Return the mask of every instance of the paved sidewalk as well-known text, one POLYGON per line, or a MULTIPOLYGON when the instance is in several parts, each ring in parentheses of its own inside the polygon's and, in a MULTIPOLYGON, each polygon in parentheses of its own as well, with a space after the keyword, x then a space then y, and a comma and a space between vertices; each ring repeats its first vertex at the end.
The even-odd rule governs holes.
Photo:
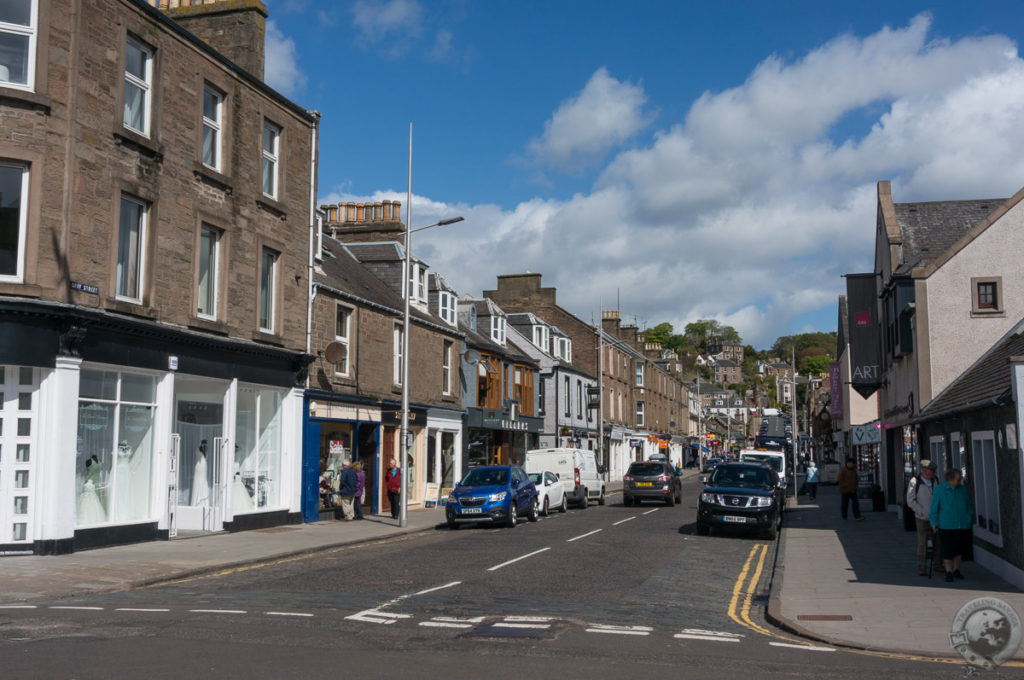
POLYGON ((84 551, 62 556, 13 556, 0 558, 0 604, 13 604, 75 596, 95 592, 121 590, 151 583, 320 550, 432 530, 444 522, 443 509, 410 510, 408 526, 402 530, 389 516, 369 516, 363 521, 327 521, 309 524, 289 525, 235 533, 221 533, 192 538, 150 542, 84 551))
POLYGON ((768 616, 775 623, 826 642, 871 649, 926 654, 932 656, 958 656, 948 641, 954 615, 963 604, 979 596, 995 596, 1007 602, 1019 613, 1024 614, 1024 593, 973 562, 965 562, 961 569, 967 579, 950 584, 944 582, 944 574, 934 574, 931 580, 916 573, 916 533, 904 531, 894 513, 864 512, 865 522, 843 521, 839 511, 839 493, 834 486, 820 486, 816 502, 803 495, 787 510, 768 616))

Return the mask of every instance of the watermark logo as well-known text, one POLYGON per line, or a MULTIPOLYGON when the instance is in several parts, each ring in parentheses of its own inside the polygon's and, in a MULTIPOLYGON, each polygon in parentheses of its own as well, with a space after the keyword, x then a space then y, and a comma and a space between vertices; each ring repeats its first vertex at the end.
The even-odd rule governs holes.
POLYGON ((1010 659, 1017 651, 1021 643, 1023 630, 1019 616, 1009 604, 997 598, 989 597, 981 597, 968 602, 962 606, 953 619, 950 635, 950 642, 953 648, 970 664, 990 671, 1010 659))

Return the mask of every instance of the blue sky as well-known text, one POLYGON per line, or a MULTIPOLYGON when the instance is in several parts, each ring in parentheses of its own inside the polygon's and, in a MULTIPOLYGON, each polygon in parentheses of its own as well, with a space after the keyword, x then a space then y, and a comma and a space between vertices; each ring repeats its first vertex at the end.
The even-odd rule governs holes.
POLYGON ((586 319, 620 299, 624 317, 648 325, 713 317, 735 325, 749 342, 766 347, 780 334, 810 329, 833 330, 843 273, 871 268, 876 180, 892 179, 896 201, 1009 196, 1024 184, 1024 156, 1016 143, 1024 123, 1024 65, 1016 50, 1024 20, 1013 3, 785 2, 518 2, 383 0, 348 2, 269 0, 267 80, 302 105, 322 112, 320 201, 405 198, 408 124, 414 125, 413 226, 462 213, 465 223, 419 235, 413 249, 462 292, 480 294, 501 273, 540 271, 563 305, 586 319))

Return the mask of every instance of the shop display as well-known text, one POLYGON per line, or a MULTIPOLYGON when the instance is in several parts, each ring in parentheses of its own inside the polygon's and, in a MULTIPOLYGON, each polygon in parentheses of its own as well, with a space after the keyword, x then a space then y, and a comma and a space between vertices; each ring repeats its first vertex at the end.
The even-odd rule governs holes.
POLYGON ((253 497, 243 482, 239 464, 235 463, 235 470, 232 497, 233 514, 250 512, 254 510, 254 506, 253 497))
POLYGON ((203 440, 199 446, 193 471, 192 482, 192 491, 190 504, 193 506, 208 506, 210 503, 210 485, 208 479, 207 448, 207 441, 203 440))
POLYGON ((78 523, 84 525, 104 523, 108 520, 104 505, 100 499, 100 490, 103 485, 101 479, 101 465, 97 455, 91 455, 85 463, 84 481, 77 500, 76 511, 76 518, 78 523))

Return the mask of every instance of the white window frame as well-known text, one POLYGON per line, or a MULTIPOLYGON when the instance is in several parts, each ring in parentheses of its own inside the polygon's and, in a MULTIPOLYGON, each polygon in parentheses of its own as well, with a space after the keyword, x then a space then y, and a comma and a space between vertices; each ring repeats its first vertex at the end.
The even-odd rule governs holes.
POLYGON ((550 329, 546 326, 537 324, 533 326, 533 341, 536 346, 546 353, 550 352, 550 329))
POLYGON ((498 315, 493 315, 490 317, 491 323, 490 338, 504 347, 506 340, 506 331, 505 318, 498 315))
POLYGON ((268 119, 264 119, 261 140, 261 190, 263 195, 277 201, 279 194, 279 177, 280 145, 282 128, 268 119), (266 191, 267 179, 267 167, 268 163, 270 168, 271 192, 266 191), (272 136, 271 150, 267 150, 267 136, 269 132, 272 136))
POLYGON ((143 298, 143 290, 146 274, 146 254, 148 242, 148 228, 149 206, 145 201, 127 194, 122 194, 118 218, 116 273, 116 283, 115 298, 136 304, 142 304, 143 298), (139 217, 139 233, 137 250, 138 264, 135 283, 137 296, 133 296, 121 293, 123 289, 122 278, 120 271, 122 263, 121 242, 121 231, 123 227, 124 202, 131 202, 140 208, 139 217))
POLYGON ((974 530, 975 535, 998 547, 1003 547, 1003 528, 1001 520, 998 480, 998 446, 993 431, 971 432, 972 479, 975 505, 974 530), (986 464, 988 456, 984 450, 984 442, 991 443, 991 465, 986 464), (997 531, 992 531, 988 522, 994 516, 997 526, 997 531), (982 526, 978 520, 982 515, 987 519, 986 525, 982 526))
MULTIPOLYGON (((140 40, 129 34, 126 41, 126 61, 124 73, 124 79, 126 86, 130 84, 140 89, 143 94, 142 100, 143 114, 142 118, 143 126, 142 131, 134 127, 127 120, 127 111, 123 111, 122 122, 124 127, 146 137, 150 137, 152 114, 152 93, 154 50, 140 40), (142 79, 127 70, 127 51, 129 47, 137 48, 144 56, 144 73, 142 79)), ((124 104, 127 108, 127 91, 124 104)))
POLYGON ((0 87, 29 91, 34 91, 36 64, 36 51, 38 27, 38 0, 31 0, 29 26, 4 22, 0 22, 0 33, 27 37, 26 72, 26 82, 22 84, 4 80, 0 81, 0 87))
POLYGON ((351 343, 350 345, 352 318, 355 311, 353 307, 339 303, 337 302, 335 312, 335 333, 334 337, 335 341, 345 347, 345 358, 344 371, 337 371, 337 364, 334 364, 334 373, 336 376, 347 377, 351 374, 351 343), (343 334, 338 333, 338 316, 342 311, 346 314, 343 332, 343 334))
POLYGON ((644 365, 642 361, 637 361, 635 369, 635 382, 636 386, 640 387, 644 387, 644 365))
POLYGON ((571 380, 569 376, 565 376, 563 381, 564 385, 564 416, 571 419, 571 380))
POLYGON ((438 313, 440 318, 451 326, 456 326, 456 303, 454 294, 448 291, 439 291, 438 298, 438 313))
POLYGON ((276 316, 276 286, 278 278, 278 273, 280 254, 269 248, 263 247, 260 254, 259 267, 260 266, 258 324, 261 332, 274 334, 275 330, 276 316), (263 312, 263 301, 265 296, 267 301, 267 323, 264 325, 263 312), (269 275, 265 276, 267 265, 266 255, 271 255, 269 275), (264 290, 264 279, 268 282, 267 290, 264 290))
POLYGON ((942 479, 946 470, 945 461, 945 457, 946 449, 944 436, 943 435, 929 437, 929 460, 937 466, 936 475, 937 479, 942 479))
POLYGON ((966 481, 967 473, 965 465, 965 454, 961 440, 961 436, 960 432, 950 433, 950 456, 951 464, 962 472, 966 481))
POLYGON ((197 303, 196 312, 198 318, 215 321, 218 315, 219 301, 219 287, 218 283, 220 272, 221 237, 223 233, 218 229, 205 223, 200 226, 200 251, 198 255, 197 264, 199 268, 197 286, 197 297, 202 302, 200 293, 201 289, 199 282, 202 278, 202 267, 201 263, 203 235, 208 232, 213 240, 213 247, 210 256, 210 270, 208 286, 212 288, 212 298, 211 305, 212 313, 201 311, 197 303))
POLYGON ((404 330, 402 324, 396 323, 393 329, 393 379, 395 385, 400 386, 403 384, 403 346, 403 340, 404 330))
POLYGON ((645 427, 645 401, 636 401, 636 423, 637 427, 645 427))
POLYGON ((451 386, 452 384, 451 377, 452 351, 454 343, 449 340, 442 340, 442 393, 449 396, 452 392, 451 386))
POLYGON ((29 207, 29 164, 1 162, 0 167, 4 168, 21 169, 20 208, 18 218, 18 247, 16 267, 13 275, 0 275, 0 282, 15 283, 23 283, 24 279, 27 227, 27 215, 29 207))
POLYGON ((205 133, 201 141, 201 160, 203 165, 217 171, 222 171, 222 137, 223 103, 224 95, 210 84, 204 85, 202 119, 202 127, 211 131, 214 140, 213 149, 214 158, 212 163, 207 162, 205 155, 205 133), (209 118, 206 114, 205 105, 207 94, 214 96, 214 112, 215 118, 209 118))

